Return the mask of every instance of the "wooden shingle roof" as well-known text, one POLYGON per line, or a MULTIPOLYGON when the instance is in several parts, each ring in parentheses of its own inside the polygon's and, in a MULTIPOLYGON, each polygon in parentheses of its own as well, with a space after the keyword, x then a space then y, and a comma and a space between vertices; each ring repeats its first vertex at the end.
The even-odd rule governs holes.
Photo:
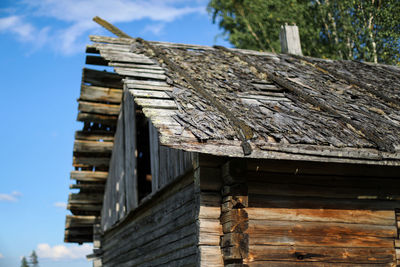
POLYGON ((137 39, 90 36, 94 44, 87 48, 98 51, 103 59, 122 77, 125 85, 145 114, 159 131, 161 144, 175 148, 223 156, 244 157, 243 140, 251 146, 251 151, 247 157, 257 158, 289 159, 398 165, 400 157, 400 139, 398 134, 400 127, 400 72, 397 66, 375 65, 351 61, 336 61, 225 48, 155 42, 148 42, 137 39), (243 125, 251 129, 251 136, 245 137, 243 125))
POLYGON ((353 163, 400 166, 400 67, 371 64, 349 61, 337 61, 228 48, 158 42, 148 42, 141 39, 91 36, 92 45, 87 46, 86 64, 112 67, 114 72, 84 68, 83 73, 77 120, 83 122, 83 129, 76 132, 74 146, 72 179, 76 181, 70 188, 78 191, 69 195, 68 208, 72 214, 66 217, 65 242, 92 242, 99 222, 104 190, 107 177, 123 90, 132 95, 136 104, 156 128, 162 145, 182 150, 229 157, 245 157, 261 159, 279 159, 324 162, 353 163))

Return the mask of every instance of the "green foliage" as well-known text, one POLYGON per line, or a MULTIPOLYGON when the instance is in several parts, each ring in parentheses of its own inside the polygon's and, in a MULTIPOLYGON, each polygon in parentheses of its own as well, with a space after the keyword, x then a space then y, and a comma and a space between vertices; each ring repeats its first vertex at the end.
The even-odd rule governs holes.
POLYGON ((311 56, 338 59, 352 59, 393 64, 400 64, 400 1, 396 0, 288 0, 210 0, 208 10, 212 17, 214 23, 218 22, 220 27, 224 30, 224 34, 233 45, 240 48, 278 52, 280 51, 279 36, 280 26, 286 23, 299 25, 303 54, 311 56))
POLYGON ((21 267, 29 267, 28 263, 25 257, 23 257, 21 261, 21 267))
POLYGON ((39 267, 39 263, 37 255, 35 251, 36 250, 33 250, 29 258, 30 258, 30 263, 32 266, 33 267, 39 267))

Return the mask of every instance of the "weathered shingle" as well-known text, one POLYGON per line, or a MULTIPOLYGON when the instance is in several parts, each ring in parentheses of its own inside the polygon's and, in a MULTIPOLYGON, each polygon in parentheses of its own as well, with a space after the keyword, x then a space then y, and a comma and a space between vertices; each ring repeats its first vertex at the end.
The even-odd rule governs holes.
POLYGON ((135 97, 137 103, 159 131, 161 144, 180 149, 220 155, 240 157, 244 155, 240 145, 244 138, 240 132, 240 122, 251 128, 253 135, 250 140, 252 151, 249 157, 334 161, 344 161, 386 164, 397 164, 400 157, 400 139, 398 135, 400 128, 400 111, 399 100, 400 70, 393 66, 375 65, 351 61, 335 61, 241 50, 155 42, 137 41, 130 39, 92 37, 93 45, 115 70, 119 74, 125 77, 125 85, 135 97))

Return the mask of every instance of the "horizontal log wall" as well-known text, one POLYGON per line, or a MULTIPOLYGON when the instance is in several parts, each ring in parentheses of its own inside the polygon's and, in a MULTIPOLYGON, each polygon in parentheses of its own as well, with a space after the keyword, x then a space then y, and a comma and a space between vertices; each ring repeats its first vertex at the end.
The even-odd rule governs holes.
POLYGON ((345 266, 363 265, 378 266, 396 266, 395 242, 398 238, 398 232, 395 211, 400 205, 400 181, 394 174, 393 169, 370 169, 369 173, 361 174, 365 171, 362 166, 307 165, 297 162, 276 164, 272 162, 248 161, 246 177, 248 186, 248 205, 245 209, 248 215, 248 257, 242 262, 250 267, 261 266, 345 266))
POLYGON ((222 162, 219 160, 212 160, 210 161, 201 154, 199 156, 199 163, 200 167, 196 174, 199 179, 200 189, 200 207, 198 219, 199 229, 199 247, 200 259, 198 266, 205 267, 220 267, 224 266, 222 250, 220 244, 222 234, 222 227, 220 223, 221 205, 222 200, 221 193, 222 180, 221 179, 221 170, 220 166, 222 162))
POLYGON ((141 205, 127 217, 124 221, 120 223, 114 228, 104 234, 102 249, 104 252, 102 256, 102 266, 195 266, 198 258, 198 249, 196 245, 198 241, 198 225, 196 221, 196 217, 199 212, 193 172, 167 186, 154 197, 141 205))

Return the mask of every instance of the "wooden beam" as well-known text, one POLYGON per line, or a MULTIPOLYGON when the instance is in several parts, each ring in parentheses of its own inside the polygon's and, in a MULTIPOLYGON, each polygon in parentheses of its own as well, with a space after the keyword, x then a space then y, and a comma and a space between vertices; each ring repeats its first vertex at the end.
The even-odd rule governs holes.
POLYGON ((95 65, 108 66, 108 61, 102 57, 101 56, 97 56, 87 55, 86 58, 85 64, 95 65))
POLYGON ((66 217, 66 221, 65 225, 68 230, 68 228, 77 227, 88 227, 99 221, 100 218, 95 216, 81 216, 71 215, 67 215, 66 217))
POLYGON ((85 83, 89 83, 94 86, 106 87, 113 88, 117 88, 122 89, 123 87, 122 77, 115 73, 84 68, 83 71, 82 77, 82 81, 85 83))
POLYGON ((78 110, 82 112, 92 113, 106 115, 118 115, 120 110, 120 105, 115 104, 111 104, 97 103, 80 100, 78 100, 79 106, 78 105, 78 110))
POLYGON ((95 86, 91 86, 83 84, 81 86, 81 91, 80 98, 81 100, 96 101, 100 102, 121 103, 122 95, 122 90, 120 89, 95 86))
POLYGON ((105 182, 108 176, 108 172, 94 171, 71 171, 70 175, 71 179, 73 179, 79 181, 86 181, 101 182, 105 182))
POLYGON ((81 183, 79 184, 72 184, 68 187, 71 189, 79 189, 82 191, 99 191, 103 192, 105 188, 105 184, 91 183, 87 183, 85 184, 81 183))
POLYGON ((73 166, 77 167, 81 167, 81 165, 88 166, 94 166, 96 167, 107 166, 105 167, 109 166, 110 157, 109 156, 105 157, 91 156, 93 157, 83 156, 74 156, 73 159, 73 166))
POLYGON ((105 154, 110 153, 112 152, 113 144, 115 143, 111 142, 90 141, 79 140, 75 140, 74 145, 73 151, 75 152, 82 153, 101 153, 105 154))
POLYGON ((101 123, 99 124, 106 125, 115 126, 117 121, 117 116, 113 115, 105 115, 95 114, 83 112, 79 112, 78 114, 77 121, 88 122, 101 123))
POLYGON ((112 131, 107 131, 98 130, 94 131, 76 131, 75 134, 75 139, 77 140, 92 141, 96 141, 113 142, 114 140, 114 132, 112 131))

